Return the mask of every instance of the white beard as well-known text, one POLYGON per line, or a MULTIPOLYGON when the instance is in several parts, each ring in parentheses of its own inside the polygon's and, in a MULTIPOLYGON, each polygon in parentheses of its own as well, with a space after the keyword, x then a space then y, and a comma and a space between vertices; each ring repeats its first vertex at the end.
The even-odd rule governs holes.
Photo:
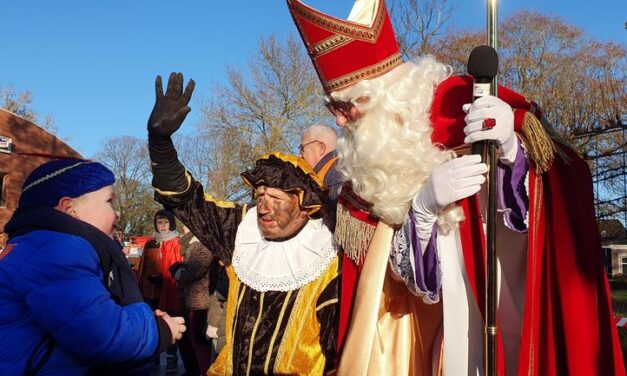
POLYGON ((404 128, 409 125, 402 125, 394 120, 398 116, 382 109, 369 109, 365 116, 351 124, 344 132, 343 137, 339 140, 340 168, 344 175, 351 181, 354 192, 373 206, 372 212, 386 222, 392 224, 402 224, 409 211, 412 199, 420 189, 435 167, 448 158, 449 153, 442 151, 431 143, 431 127, 428 118, 413 122, 411 132, 404 128))
MULTIPOLYGON (((350 180, 355 193, 373 205, 373 213, 388 224, 402 224, 408 214, 412 200, 436 167, 455 156, 453 152, 440 149, 431 142, 432 127, 430 119, 430 110, 437 85, 450 75, 451 69, 427 55, 417 63, 407 63, 375 79, 362 81, 342 91, 330 93, 335 100, 345 101, 362 97, 368 99, 355 105, 364 116, 348 124, 338 142, 338 149, 340 156, 340 169, 346 178, 350 180)), ((438 219, 439 225, 454 226, 464 217, 459 213, 449 217, 452 208, 447 207, 438 219)))

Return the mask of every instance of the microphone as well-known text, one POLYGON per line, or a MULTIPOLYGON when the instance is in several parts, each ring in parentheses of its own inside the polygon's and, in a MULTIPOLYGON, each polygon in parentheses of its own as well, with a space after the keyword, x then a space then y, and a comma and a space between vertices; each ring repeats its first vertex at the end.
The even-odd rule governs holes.
MULTIPOLYGON (((473 84, 473 101, 481 97, 490 95, 490 90, 491 84, 498 71, 498 54, 494 48, 486 45, 474 47, 468 58, 467 69, 468 74, 472 75, 474 79, 473 84)), ((485 161, 484 153, 486 141, 473 143, 471 149, 472 154, 477 154, 482 155, 482 159, 485 161)))

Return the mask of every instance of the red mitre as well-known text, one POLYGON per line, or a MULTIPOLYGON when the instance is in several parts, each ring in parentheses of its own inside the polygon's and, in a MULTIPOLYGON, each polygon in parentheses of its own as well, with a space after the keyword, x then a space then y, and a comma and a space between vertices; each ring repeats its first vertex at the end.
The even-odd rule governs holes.
POLYGON ((371 25, 369 26, 354 22, 342 20, 325 14, 309 7, 298 0, 287 0, 288 6, 322 84, 324 90, 326 94, 345 88, 365 79, 371 79, 387 73, 402 63, 402 58, 384 0, 378 0, 377 8, 371 25))
MULTIPOLYGON (((448 149, 454 148, 463 144, 465 136, 463 129, 466 125, 464 120, 465 114, 462 108, 464 104, 472 102, 473 90, 473 77, 468 76, 454 76, 447 79, 438 85, 435 92, 433 104, 431 108, 431 120, 433 128, 432 142, 442 144, 448 149)), ((509 104, 514 111, 515 132, 522 132, 525 118, 529 114, 533 114, 537 119, 541 119, 542 115, 540 108, 533 102, 528 101, 521 95, 499 84, 498 97, 509 104)))

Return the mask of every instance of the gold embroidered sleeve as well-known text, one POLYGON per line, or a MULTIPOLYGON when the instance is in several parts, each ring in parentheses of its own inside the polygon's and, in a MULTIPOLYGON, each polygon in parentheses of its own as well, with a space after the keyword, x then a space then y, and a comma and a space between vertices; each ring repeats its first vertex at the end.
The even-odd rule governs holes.
POLYGON ((237 228, 243 217, 243 207, 234 203, 219 201, 204 193, 202 185, 187 173, 189 181, 187 189, 182 192, 169 192, 155 191, 155 199, 176 215, 205 246, 227 266, 230 265, 234 246, 237 228))

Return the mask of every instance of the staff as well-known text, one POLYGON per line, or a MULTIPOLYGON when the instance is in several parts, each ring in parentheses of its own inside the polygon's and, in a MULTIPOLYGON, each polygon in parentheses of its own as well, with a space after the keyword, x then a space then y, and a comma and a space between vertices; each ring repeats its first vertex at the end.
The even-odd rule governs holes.
MULTIPOLYGON (((497 374, 497 323, 496 316, 498 296, 497 283, 496 235, 496 219, 497 205, 496 200, 497 164, 496 147, 495 142, 491 141, 487 143, 487 151, 489 168, 488 179, 488 201, 486 239, 487 243, 486 256, 487 281, 486 288, 486 320, 485 329, 486 339, 485 344, 486 348, 485 355, 485 374, 489 376, 493 376, 497 374)), ((497 50, 497 0, 487 0, 487 33, 488 45, 497 50)), ((490 95, 497 96, 498 83, 496 74, 492 80, 490 91, 490 95)))

